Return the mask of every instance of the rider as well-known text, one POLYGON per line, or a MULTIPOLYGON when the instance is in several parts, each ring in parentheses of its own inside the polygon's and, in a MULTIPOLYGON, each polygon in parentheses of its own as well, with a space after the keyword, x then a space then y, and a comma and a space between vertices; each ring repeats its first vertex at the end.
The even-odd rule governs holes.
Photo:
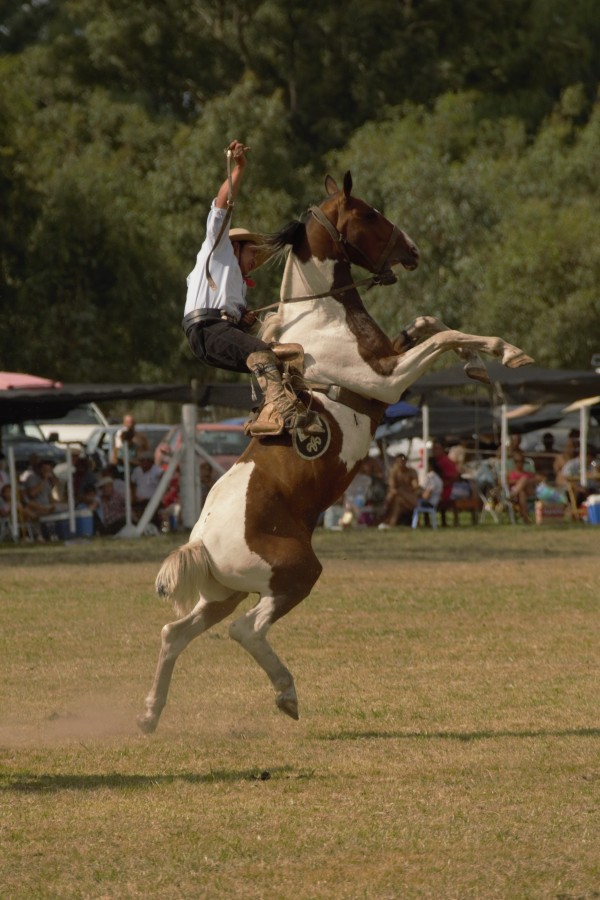
POLYGON ((269 345, 249 332, 258 317, 246 306, 246 289, 250 284, 249 273, 261 263, 258 246, 261 240, 260 235, 241 228, 231 229, 227 235, 220 233, 228 219, 228 207, 232 207, 238 194, 247 161, 248 147, 235 139, 229 145, 227 153, 231 156, 233 167, 230 177, 226 178, 213 201, 207 221, 206 237, 197 257, 195 266, 187 279, 187 297, 182 325, 192 351, 199 360, 215 367, 243 373, 251 370, 264 394, 264 410, 255 421, 248 423, 247 430, 252 435, 280 434, 286 428, 300 428, 308 433, 323 432, 318 420, 282 382, 280 361, 269 345))

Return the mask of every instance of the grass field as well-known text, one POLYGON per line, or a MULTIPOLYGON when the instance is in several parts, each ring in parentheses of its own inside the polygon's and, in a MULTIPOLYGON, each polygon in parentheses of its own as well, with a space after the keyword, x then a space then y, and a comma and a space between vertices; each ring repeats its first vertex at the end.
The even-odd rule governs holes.
POLYGON ((494 526, 318 534, 314 543, 326 569, 312 596, 272 629, 271 642, 296 676, 301 718, 297 723, 277 712, 268 678, 227 634, 227 621, 193 643, 177 663, 170 699, 156 734, 145 738, 134 726, 154 671, 161 628, 172 612, 152 594, 157 567, 174 544, 171 538, 0 549, 0 898, 407 898, 600 898, 600 528, 573 525, 552 527, 494 526))

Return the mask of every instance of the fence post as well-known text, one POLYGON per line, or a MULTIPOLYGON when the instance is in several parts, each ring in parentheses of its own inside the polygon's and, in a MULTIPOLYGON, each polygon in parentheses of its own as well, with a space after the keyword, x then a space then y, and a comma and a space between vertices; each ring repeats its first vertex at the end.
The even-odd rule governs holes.
POLYGON ((196 436, 197 409, 195 404, 184 404, 182 408, 182 431, 183 453, 181 467, 180 497, 181 501, 181 513, 182 525, 188 529, 192 529, 198 519, 200 506, 199 499, 200 490, 199 479, 199 470, 196 460, 195 444, 196 436))

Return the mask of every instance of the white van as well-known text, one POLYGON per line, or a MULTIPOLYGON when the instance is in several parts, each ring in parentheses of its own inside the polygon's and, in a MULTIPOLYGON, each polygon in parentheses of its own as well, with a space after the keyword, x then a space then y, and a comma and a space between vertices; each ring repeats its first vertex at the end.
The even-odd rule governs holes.
POLYGON ((54 439, 59 445, 74 444, 85 445, 92 432, 100 426, 107 427, 109 423, 99 408, 93 403, 86 403, 73 408, 63 417, 59 419, 37 419, 40 428, 47 440, 54 439))

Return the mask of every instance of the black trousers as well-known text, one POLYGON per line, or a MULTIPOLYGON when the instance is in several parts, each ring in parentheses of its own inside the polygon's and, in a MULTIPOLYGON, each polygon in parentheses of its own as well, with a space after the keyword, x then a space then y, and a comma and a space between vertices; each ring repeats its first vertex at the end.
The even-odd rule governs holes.
POLYGON ((245 332, 235 325, 225 320, 217 320, 194 325, 188 333, 188 341, 194 355, 201 361, 214 367, 247 374, 249 370, 246 364, 247 358, 252 352, 270 350, 270 346, 256 337, 245 332))

